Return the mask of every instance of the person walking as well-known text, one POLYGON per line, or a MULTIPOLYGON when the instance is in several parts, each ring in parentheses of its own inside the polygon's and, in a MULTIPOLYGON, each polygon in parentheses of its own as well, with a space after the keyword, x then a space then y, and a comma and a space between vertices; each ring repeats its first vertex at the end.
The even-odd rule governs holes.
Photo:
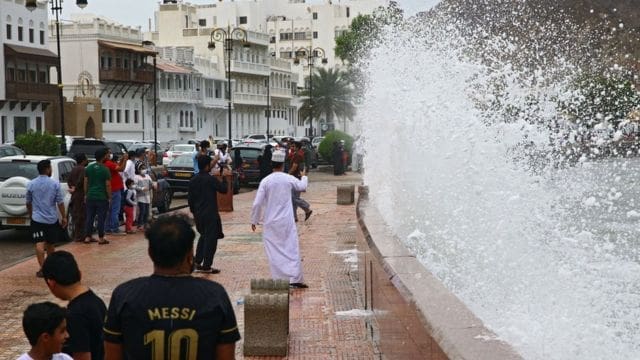
POLYGON ((260 173, 260 182, 266 177, 272 172, 272 160, 273 146, 269 144, 265 146, 262 154, 257 159, 259 165, 260 173))
POLYGON ((227 193, 227 185, 226 177, 222 177, 222 182, 210 174, 212 164, 214 164, 219 160, 217 155, 213 160, 208 156, 202 155, 198 157, 198 161, 200 172, 190 180, 188 190, 188 202, 189 208, 194 218, 196 227, 200 235, 197 245, 195 257, 195 271, 215 274, 220 273, 220 270, 212 267, 215 254, 216 253, 218 240, 224 238, 222 227, 221 219, 219 215, 217 201, 217 193, 227 193))
POLYGON ((126 235, 118 229, 120 226, 119 217, 122 206, 122 193, 124 189, 124 183, 120 174, 125 168, 129 156, 125 153, 120 159, 116 159, 117 163, 114 161, 112 152, 108 148, 107 159, 105 162, 105 166, 109 169, 111 178, 111 201, 110 203, 106 226, 106 234, 121 236, 126 235))
POLYGON ((291 287, 298 288, 308 288, 304 281, 301 262, 297 229, 294 221, 292 199, 291 194, 293 190, 302 192, 306 190, 308 180, 304 169, 300 172, 301 180, 283 172, 286 154, 281 151, 275 151, 272 157, 273 165, 273 173, 266 177, 260 184, 251 210, 251 229, 255 232, 257 226, 263 218, 263 240, 270 267, 272 278, 277 279, 285 279, 289 281, 291 287))
POLYGON ((144 230, 144 228, 149 222, 151 199, 151 191, 156 185, 148 174, 148 171, 144 163, 141 163, 136 172, 135 187, 137 198, 138 214, 136 226, 138 230, 144 230))
POLYGON ((84 153, 79 153, 75 155, 76 164, 72 170, 68 178, 69 192, 71 194, 71 198, 69 212, 71 212, 71 217, 73 225, 72 241, 82 242, 84 240, 85 230, 84 228, 85 220, 84 195, 85 197, 84 186, 85 168, 88 163, 88 159, 84 153))
POLYGON ((45 261, 42 268, 44 279, 51 293, 57 298, 64 301, 68 301, 67 329, 70 337, 63 346, 63 352, 71 356, 75 359, 104 359, 103 334, 102 328, 106 312, 106 305, 93 291, 81 282, 81 273, 73 255, 66 251, 55 251, 45 261))
MULTIPOLYGON (((290 158, 289 174, 300 180, 301 178, 301 173, 304 169, 306 171, 304 151, 301 142, 293 142, 293 151, 290 158)), ((297 211, 298 207, 303 209, 305 213, 305 221, 308 220, 313 212, 310 208, 310 204, 308 202, 301 198, 301 192, 294 189, 292 189, 292 199, 294 220, 298 222, 297 211)))
POLYGON ((65 228, 67 224, 67 220, 65 211, 64 196, 60 184, 57 180, 51 178, 52 169, 50 160, 41 160, 37 165, 39 176, 32 180, 27 184, 26 195, 26 205, 31 222, 30 226, 33 240, 35 244, 35 251, 37 260, 40 268, 35 275, 42 278, 42 271, 41 269, 45 259, 45 249, 49 256, 55 249, 54 245, 58 240, 62 230, 60 227, 65 228))
POLYGON ((210 156, 209 151, 210 145, 209 141, 205 140, 204 140, 197 144, 196 145, 196 151, 193 156, 194 176, 198 174, 199 172, 198 159, 197 161, 198 156, 203 155, 210 156))
POLYGON ((125 202, 124 206, 125 220, 125 230, 127 234, 134 234, 135 232, 133 229, 135 209, 137 205, 137 200, 136 191, 134 187, 134 179, 127 179, 125 182, 126 189, 125 194, 125 202))
POLYGON ((86 213, 85 222, 85 238, 84 243, 88 244, 94 241, 91 236, 93 232, 94 222, 97 216, 97 230, 99 238, 98 244, 107 244, 110 242, 104 238, 105 234, 105 220, 111 199, 112 194, 111 187, 111 177, 109 169, 104 164, 108 152, 106 148, 96 150, 95 155, 96 161, 88 165, 85 170, 84 188, 86 213))
MULTIPOLYGON (((225 289, 217 282, 192 276, 194 231, 188 218, 183 215, 160 216, 146 231, 145 235, 148 240, 148 253, 153 263, 153 274, 128 281, 120 285, 113 291, 104 324, 105 346, 105 360, 136 359, 206 359, 229 360, 235 358, 235 343, 241 338, 231 302, 225 289)), ((197 177, 204 176, 202 171, 197 177)))

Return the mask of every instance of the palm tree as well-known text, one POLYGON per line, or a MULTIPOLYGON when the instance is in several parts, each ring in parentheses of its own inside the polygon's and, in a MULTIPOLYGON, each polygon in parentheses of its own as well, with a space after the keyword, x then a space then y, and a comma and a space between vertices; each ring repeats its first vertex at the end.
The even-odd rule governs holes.
MULTIPOLYGON (((308 86, 298 94, 304 98, 299 114, 302 119, 307 122, 312 118, 316 121, 323 117, 331 124, 338 118, 353 120, 356 110, 352 102, 353 94, 353 89, 347 75, 343 70, 319 68, 313 72, 311 96, 308 86)), ((307 77, 304 82, 308 84, 309 78, 307 77)))

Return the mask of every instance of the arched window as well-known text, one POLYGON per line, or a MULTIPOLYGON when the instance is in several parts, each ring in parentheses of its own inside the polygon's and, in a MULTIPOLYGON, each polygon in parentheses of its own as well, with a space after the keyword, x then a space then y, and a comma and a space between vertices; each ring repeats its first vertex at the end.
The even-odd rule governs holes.
POLYGON ((13 36, 12 31, 12 19, 10 15, 7 15, 6 20, 6 31, 5 35, 7 40, 11 40, 13 36))
POLYGON ((183 111, 180 111, 180 127, 183 127, 184 125, 184 116, 183 111))
POLYGON ((192 129, 194 125, 193 120, 193 111, 191 111, 190 114, 190 126, 192 129))

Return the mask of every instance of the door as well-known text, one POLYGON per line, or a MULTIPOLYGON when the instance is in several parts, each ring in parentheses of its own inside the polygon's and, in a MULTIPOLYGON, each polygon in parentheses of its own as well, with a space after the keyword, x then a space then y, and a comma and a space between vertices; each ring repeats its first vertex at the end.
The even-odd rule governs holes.
POLYGON ((90 138, 95 138, 95 125, 94 121, 90 116, 85 125, 85 137, 90 138))

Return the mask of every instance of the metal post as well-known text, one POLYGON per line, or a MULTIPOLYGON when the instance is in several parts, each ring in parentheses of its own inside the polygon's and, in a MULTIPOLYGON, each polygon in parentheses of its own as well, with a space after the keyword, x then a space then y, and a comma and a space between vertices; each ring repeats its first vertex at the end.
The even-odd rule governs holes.
POLYGON ((309 103, 310 109, 310 119, 309 136, 308 134, 309 139, 313 139, 313 118, 312 89, 313 89, 312 84, 312 77, 313 73, 312 69, 313 65, 312 58, 312 53, 313 49, 311 47, 309 50, 308 65, 309 63, 309 91, 310 105, 309 103))
POLYGON ((144 102, 144 98, 145 92, 142 92, 141 98, 141 102, 142 122, 142 131, 143 129, 142 138, 143 143, 145 139, 145 117, 144 102))
POLYGON ((59 17, 59 13, 62 9, 61 5, 61 1, 57 0, 53 0, 52 3, 52 10, 55 14, 56 20, 56 37, 58 57, 57 60, 57 77, 60 113, 61 135, 62 141, 60 145, 62 156, 67 154, 65 126, 64 104, 63 87, 61 69, 61 55, 60 34, 59 17))
POLYGON ((270 74, 267 79, 267 130, 267 141, 269 141, 270 127, 270 117, 271 113, 270 104, 270 74))
POLYGON ((153 84, 154 90, 154 97, 153 95, 154 103, 153 123, 154 127, 154 149, 156 161, 157 166, 159 159, 158 160, 157 142, 157 72, 156 55, 154 52, 153 58, 153 62, 154 72, 153 70, 154 80, 153 84))
POLYGON ((227 74, 228 82, 228 125, 229 131, 228 148, 230 149, 232 146, 232 100, 231 77, 231 57, 233 49, 233 40, 231 37, 231 31, 229 26, 228 29, 228 36, 226 40, 227 49, 227 53, 228 59, 227 58, 228 66, 227 74))

